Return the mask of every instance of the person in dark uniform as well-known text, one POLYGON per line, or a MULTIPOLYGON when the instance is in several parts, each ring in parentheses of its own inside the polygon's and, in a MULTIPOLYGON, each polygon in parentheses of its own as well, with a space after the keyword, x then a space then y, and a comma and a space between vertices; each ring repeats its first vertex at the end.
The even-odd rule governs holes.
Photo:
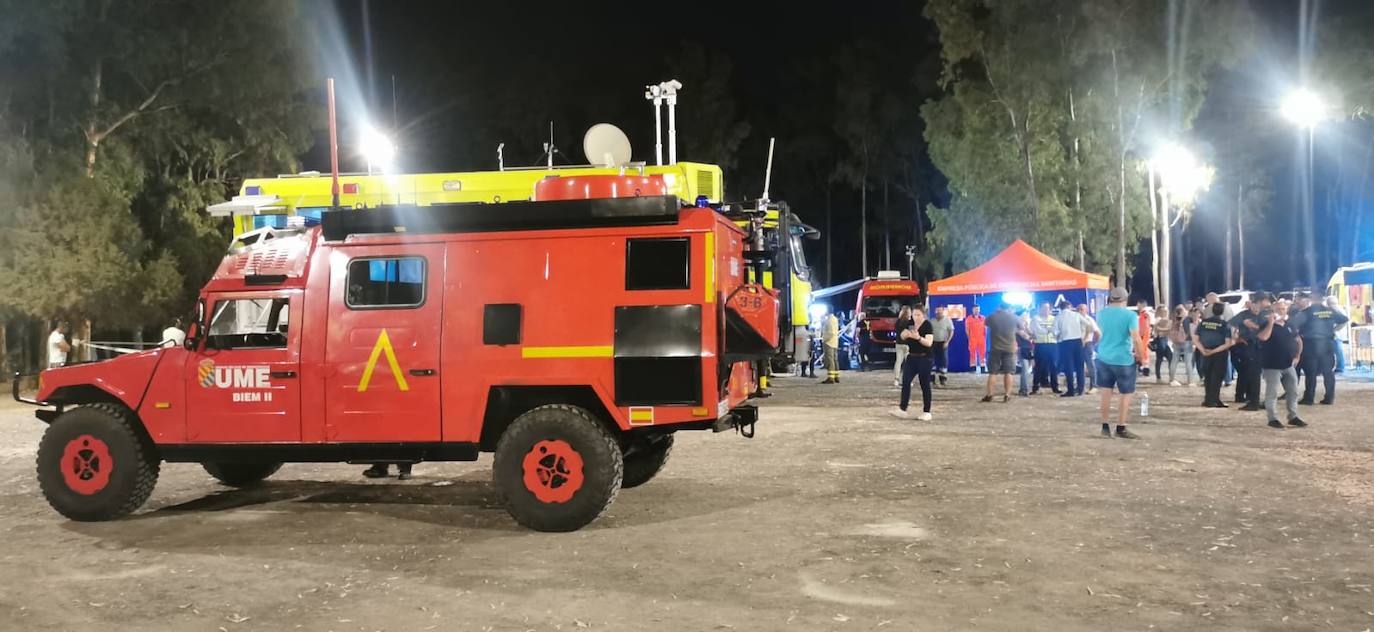
POLYGON ((1299 311, 1292 318, 1291 325, 1303 339, 1303 355, 1301 363, 1305 378, 1304 392, 1299 404, 1312 405, 1314 401, 1318 377, 1324 381, 1324 397, 1321 403, 1328 405, 1334 403, 1335 387, 1335 359, 1336 331, 1350 319, 1337 308, 1334 297, 1328 297, 1324 304, 1314 304, 1309 294, 1304 293, 1298 297, 1295 304, 1299 311))
POLYGON ((1267 293, 1259 292, 1251 297, 1246 309, 1233 318, 1229 323, 1235 333, 1235 343, 1231 351, 1231 358, 1237 373, 1235 402, 1246 404, 1238 410, 1251 411, 1263 410, 1260 400, 1262 370, 1259 361, 1257 336, 1267 323, 1264 313, 1272 308, 1272 299, 1267 293))
POLYGON ((1209 317, 1198 322, 1193 329, 1192 336, 1193 346, 1202 357, 1201 370, 1204 386, 1204 398, 1202 406, 1213 408, 1224 408, 1228 406, 1220 400, 1220 389, 1226 375, 1227 361, 1226 353, 1232 346, 1231 328, 1223 317, 1225 305, 1218 302, 1211 305, 1209 317))

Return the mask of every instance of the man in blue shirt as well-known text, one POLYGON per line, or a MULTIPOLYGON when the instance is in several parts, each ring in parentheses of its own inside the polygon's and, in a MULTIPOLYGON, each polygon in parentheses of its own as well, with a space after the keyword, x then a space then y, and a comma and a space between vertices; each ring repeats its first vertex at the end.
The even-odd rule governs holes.
POLYGON ((1125 307, 1128 295, 1125 289, 1118 287, 1110 291, 1108 305, 1098 314, 1097 323, 1100 334, 1095 365, 1096 385, 1101 391, 1100 418, 1103 437, 1112 437, 1110 418, 1114 386, 1119 398, 1119 406, 1115 436, 1124 439, 1139 439, 1127 427, 1127 413, 1135 388, 1138 359, 1143 351, 1139 335, 1138 314, 1125 307))

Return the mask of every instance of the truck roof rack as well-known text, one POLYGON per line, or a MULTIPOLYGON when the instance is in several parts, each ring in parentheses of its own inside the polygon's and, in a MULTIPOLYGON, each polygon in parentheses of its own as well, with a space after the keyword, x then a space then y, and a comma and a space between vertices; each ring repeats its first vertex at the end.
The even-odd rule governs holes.
POLYGON ((403 205, 385 206, 369 209, 331 211, 321 214, 324 239, 335 241, 357 234, 389 234, 393 233, 422 234, 515 231, 673 224, 683 204, 676 196, 637 197, 542 201, 521 201, 496 204, 474 203, 439 204, 426 206, 403 205))

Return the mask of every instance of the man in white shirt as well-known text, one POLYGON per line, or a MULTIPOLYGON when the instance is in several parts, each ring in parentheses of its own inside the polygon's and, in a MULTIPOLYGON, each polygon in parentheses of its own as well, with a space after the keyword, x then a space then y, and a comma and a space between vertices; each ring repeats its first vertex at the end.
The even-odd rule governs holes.
POLYGON ((1066 390, 1060 397, 1072 397, 1082 395, 1085 387, 1085 367, 1083 357, 1083 347, 1085 331, 1089 329, 1085 322, 1085 318, 1075 311, 1069 301, 1061 301, 1058 306, 1059 311, 1053 322, 1054 334, 1056 340, 1059 368, 1065 373, 1066 390))
POLYGON ((69 326, 64 322, 59 322, 48 338, 47 357, 48 355, 48 368, 56 368, 62 366, 66 363, 68 355, 72 348, 65 337, 69 326))
POLYGON ((186 334, 181 328, 182 323, 180 318, 174 318, 171 324, 163 330, 161 337, 162 341, 160 346, 172 348, 184 345, 186 334))

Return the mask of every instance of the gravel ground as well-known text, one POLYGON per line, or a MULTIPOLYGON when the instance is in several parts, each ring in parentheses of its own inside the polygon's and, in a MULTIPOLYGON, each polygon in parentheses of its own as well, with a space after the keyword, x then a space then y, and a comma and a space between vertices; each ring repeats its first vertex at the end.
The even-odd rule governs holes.
POLYGON ((522 530, 497 506, 489 478, 490 457, 473 464, 421 464, 411 482, 363 480, 360 465, 289 465, 261 488, 237 492, 219 486, 194 465, 168 465, 149 504, 132 518, 97 525, 68 522, 47 508, 33 478, 33 457, 43 425, 22 407, 0 403, 0 625, 7 630, 775 630, 1369 630, 1374 624, 1374 384, 1344 384, 1337 406, 1303 408, 1309 429, 1277 431, 1265 427, 1263 414, 1199 409, 1201 389, 1147 385, 1153 403, 1149 423, 1134 425, 1142 441, 1098 438, 1094 399, 1032 398, 980 405, 981 380, 964 374, 936 393, 934 422, 903 421, 886 415, 896 396, 887 373, 846 374, 838 387, 795 378, 779 379, 752 440, 700 433, 682 434, 665 471, 648 485, 621 493, 607 515, 578 533, 542 534, 522 530))

